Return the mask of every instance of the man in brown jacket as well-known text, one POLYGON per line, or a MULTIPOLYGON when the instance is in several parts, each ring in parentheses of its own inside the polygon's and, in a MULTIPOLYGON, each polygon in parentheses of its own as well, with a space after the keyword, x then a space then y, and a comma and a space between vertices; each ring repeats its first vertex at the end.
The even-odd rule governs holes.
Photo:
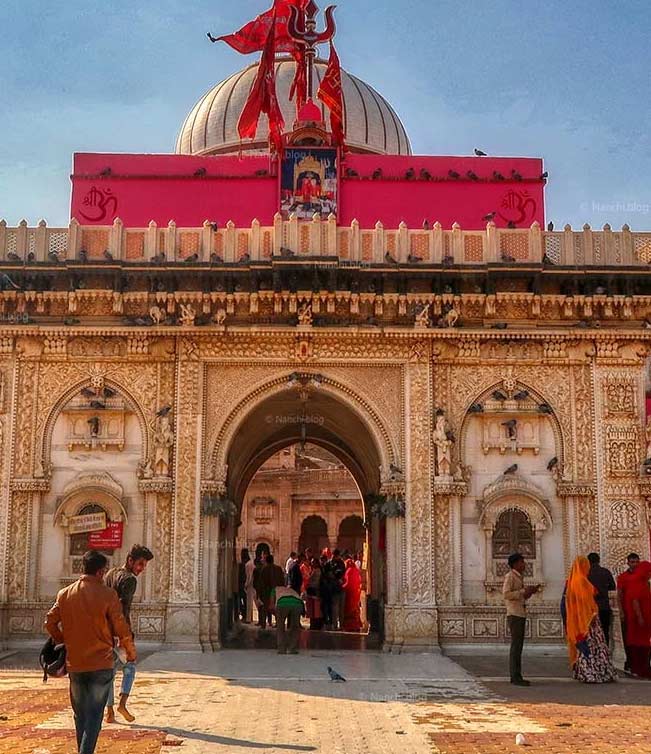
POLYGON ((113 681, 113 637, 118 636, 130 662, 136 662, 136 653, 130 628, 125 619, 117 593, 102 582, 108 566, 107 557, 93 549, 83 555, 83 577, 58 593, 56 601, 48 613, 45 623, 46 630, 57 644, 65 643, 67 655, 66 664, 70 679, 70 695, 74 716, 79 754, 94 754, 110 687, 113 681))

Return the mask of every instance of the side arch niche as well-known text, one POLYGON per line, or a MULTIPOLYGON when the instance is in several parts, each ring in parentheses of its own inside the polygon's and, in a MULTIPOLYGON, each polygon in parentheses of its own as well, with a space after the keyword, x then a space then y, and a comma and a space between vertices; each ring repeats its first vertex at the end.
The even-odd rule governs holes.
POLYGON ((500 478, 485 489, 478 503, 479 513, 479 528, 483 533, 486 558, 485 567, 485 585, 488 595, 501 592, 503 580, 508 569, 507 560, 510 553, 518 551, 524 555, 527 563, 526 578, 545 587, 545 578, 543 537, 554 528, 551 507, 542 490, 528 480, 516 475, 508 475, 500 478))

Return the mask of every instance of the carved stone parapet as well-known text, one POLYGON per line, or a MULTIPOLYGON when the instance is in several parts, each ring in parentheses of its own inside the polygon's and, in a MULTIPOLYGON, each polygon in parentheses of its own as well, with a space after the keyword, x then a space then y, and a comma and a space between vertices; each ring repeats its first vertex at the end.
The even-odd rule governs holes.
POLYGON ((592 497, 596 495, 596 489, 595 485, 566 482, 559 482, 557 486, 557 495, 560 497, 592 497))
POLYGON ((432 489, 432 493, 434 497, 465 497, 469 491, 469 485, 465 482, 458 482, 454 481, 450 482, 441 482, 434 477, 432 489))
POLYGON ((173 487, 173 481, 168 477, 161 478, 140 479, 138 483, 138 488, 141 493, 145 493, 149 492, 165 494, 171 494, 173 487))
POLYGON ((51 482, 50 478, 15 478, 10 481, 10 490, 17 492, 47 492, 50 490, 51 482))
POLYGON ((221 495, 226 493, 225 477, 224 480, 219 479, 219 480, 212 479, 208 480, 202 480, 200 489, 202 495, 221 495))

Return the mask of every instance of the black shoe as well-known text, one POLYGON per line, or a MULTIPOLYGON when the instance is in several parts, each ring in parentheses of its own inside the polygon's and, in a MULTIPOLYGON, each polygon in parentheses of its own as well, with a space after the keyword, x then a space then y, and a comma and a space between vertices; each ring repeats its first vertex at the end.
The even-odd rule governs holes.
POLYGON ((511 684, 524 687, 528 687, 532 684, 530 682, 522 678, 518 678, 514 679, 511 679, 511 684))

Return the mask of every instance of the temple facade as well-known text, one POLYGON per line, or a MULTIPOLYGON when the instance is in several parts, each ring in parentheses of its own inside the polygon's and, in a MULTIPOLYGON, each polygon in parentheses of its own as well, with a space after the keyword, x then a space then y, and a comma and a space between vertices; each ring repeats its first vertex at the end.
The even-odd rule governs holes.
MULTIPOLYGON (((543 644, 563 639, 558 604, 572 559, 594 550, 614 572, 623 569, 629 550, 649 558, 651 518, 651 430, 645 419, 651 345, 651 232, 545 226, 542 161, 536 159, 415 157, 397 113, 372 87, 347 74, 343 75, 348 152, 332 145, 324 107, 294 116, 288 93, 293 62, 281 63, 277 91, 288 122, 282 155, 269 153, 264 122, 245 155, 234 127, 256 71, 229 77, 200 100, 185 120, 174 155, 76 155, 70 226, 0 227, 0 644, 39 639, 45 613, 59 589, 78 577, 83 550, 96 546, 118 564, 136 541, 148 545, 156 556, 140 582, 132 619, 138 637, 177 647, 219 648, 233 624, 238 546, 268 544, 284 555, 299 544, 303 516, 323 516, 333 490, 327 470, 293 506, 302 506, 299 517, 270 492, 268 460, 300 442, 319 446, 351 473, 341 514, 360 516, 367 563, 369 621, 387 649, 505 641, 506 624, 500 591, 509 552, 520 549, 527 557, 527 578, 543 586, 530 606, 529 639, 543 644)), ((325 536, 332 547, 342 524, 334 513, 325 536)))

